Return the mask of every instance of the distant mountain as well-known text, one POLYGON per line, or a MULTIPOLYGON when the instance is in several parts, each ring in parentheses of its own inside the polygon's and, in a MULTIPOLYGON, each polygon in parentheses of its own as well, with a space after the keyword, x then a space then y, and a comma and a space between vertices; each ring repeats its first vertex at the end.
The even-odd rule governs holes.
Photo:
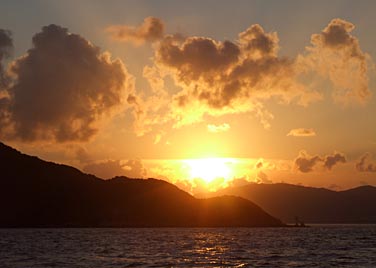
POLYGON ((245 226, 249 227, 264 226, 283 226, 281 221, 264 212, 261 208, 246 199, 228 196, 205 199, 197 199, 171 184, 161 180, 151 179, 146 180, 117 177, 106 181, 91 175, 85 174, 72 167, 44 161, 38 158, 23 154, 10 147, 0 143, 0 227, 174 227, 204 227, 245 226))
POLYGON ((227 188, 213 195, 224 195, 224 194, 237 196, 245 198, 257 204, 273 215, 285 222, 294 222, 296 215, 305 222, 314 223, 376 223, 376 187, 370 186, 363 186, 349 190, 337 192, 322 188, 315 188, 280 183, 276 184, 251 184, 239 187, 227 188))

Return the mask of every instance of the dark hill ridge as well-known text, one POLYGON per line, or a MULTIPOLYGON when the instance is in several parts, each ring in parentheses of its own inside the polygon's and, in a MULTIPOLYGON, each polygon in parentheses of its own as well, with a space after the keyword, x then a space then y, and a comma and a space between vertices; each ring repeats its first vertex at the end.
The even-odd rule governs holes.
POLYGON ((0 227, 210 227, 241 226, 253 227, 260 226, 284 226, 281 222, 263 211, 260 207, 243 198, 226 196, 206 199, 197 199, 173 185, 162 180, 150 179, 146 180, 117 177, 106 181, 91 175, 85 174, 72 167, 44 161, 38 158, 23 154, 10 147, 0 143, 0 227))
POLYGON ((295 216, 298 216, 306 222, 311 223, 376 223, 376 187, 370 186, 363 186, 348 190, 342 191, 334 191, 322 188, 316 188, 280 183, 276 184, 251 184, 239 187, 227 188, 215 194, 219 195, 228 194, 243 197, 263 207, 267 212, 272 214, 286 222, 293 222, 295 216))

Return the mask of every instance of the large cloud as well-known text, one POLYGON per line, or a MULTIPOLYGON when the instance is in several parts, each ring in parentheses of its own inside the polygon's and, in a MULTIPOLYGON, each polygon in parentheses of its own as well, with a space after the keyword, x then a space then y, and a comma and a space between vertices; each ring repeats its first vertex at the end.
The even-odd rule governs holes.
POLYGON ((125 25, 115 25, 109 26, 106 30, 111 36, 114 40, 128 42, 132 42, 137 45, 144 43, 145 41, 149 42, 153 42, 161 39, 164 35, 164 23, 160 19, 153 17, 148 17, 144 19, 142 24, 136 27, 129 26, 125 25))
MULTIPOLYGON (((309 92, 294 79, 296 74, 293 60, 278 57, 277 52, 279 48, 276 33, 267 33, 258 25, 253 25, 239 35, 237 42, 225 41, 218 41, 205 37, 183 37, 178 35, 166 36, 155 49, 155 64, 152 68, 157 69, 154 80, 148 72, 148 81, 158 81, 161 86, 166 86, 159 81, 167 76, 173 77, 176 86, 180 89, 175 95, 168 95, 170 99, 169 110, 166 114, 167 120, 172 120, 176 127, 201 121, 204 115, 219 116, 225 114, 248 112, 253 112, 258 117, 265 127, 270 127, 269 120, 274 117, 264 108, 262 101, 274 97, 278 98, 285 103, 295 99, 302 105, 320 97, 314 92, 309 92)), ((145 107, 144 114, 148 113, 145 107)))
POLYGON ((207 81, 214 79, 218 72, 227 71, 230 66, 238 61, 240 50, 238 46, 230 41, 218 42, 209 38, 199 37, 190 37, 180 42, 175 39, 166 38, 158 49, 156 55, 159 62, 175 71, 179 81, 184 82, 188 84, 201 78, 207 81))
POLYGON ((69 33, 67 29, 56 25, 50 25, 42 28, 42 32, 35 34, 32 40, 34 46, 23 56, 13 62, 10 69, 13 75, 13 83, 8 89, 9 96, 7 111, 7 120, 2 120, 1 136, 10 139, 20 139, 25 141, 46 140, 54 140, 58 142, 75 141, 88 141, 98 130, 98 124, 105 116, 109 116, 116 110, 122 107, 128 91, 132 90, 132 86, 129 81, 130 77, 121 61, 111 59, 109 53, 102 53, 100 49, 79 35, 69 33))
MULTIPOLYGON (((274 117, 265 107, 265 101, 272 98, 280 103, 293 103, 307 105, 324 97, 321 84, 327 78, 332 82, 334 99, 340 103, 357 102, 365 102, 369 97, 367 61, 371 58, 361 50, 358 39, 351 34, 354 27, 351 23, 335 18, 321 33, 312 35, 311 44, 304 55, 289 58, 278 56, 279 40, 276 32, 267 32, 258 24, 252 25, 239 35, 236 41, 221 41, 206 37, 174 35, 166 35, 155 44, 154 66, 146 67, 147 77, 153 91, 158 97, 153 96, 153 106, 149 100, 140 98, 135 107, 138 111, 138 126, 146 131, 154 124, 173 122, 173 126, 177 127, 201 121, 205 118, 227 114, 250 113, 259 119, 266 129, 270 126, 270 121, 274 117), (165 102, 169 101, 167 105, 154 105, 159 102, 165 102), (173 78, 173 87, 168 78, 173 78), (155 120, 155 113, 159 118, 155 120)), ((309 130, 306 135, 314 135, 309 130)))
POLYGON ((325 77, 329 78, 334 87, 333 96, 336 101, 347 104, 352 101, 355 101, 363 103, 368 100, 371 94, 368 84, 368 73, 367 60, 369 56, 361 50, 359 40, 351 34, 355 26, 351 23, 338 18, 332 20, 324 30, 319 34, 313 34, 311 38, 312 46, 307 48, 308 54, 299 58, 300 63, 306 71, 314 71, 325 77))
POLYGON ((365 153, 359 160, 356 164, 355 167, 357 171, 362 172, 376 172, 376 163, 372 163, 370 162, 371 154, 369 153, 365 153))
POLYGON ((278 39, 275 33, 267 33, 258 25, 253 25, 244 32, 239 34, 238 42, 218 41, 205 37, 190 37, 181 39, 166 37, 158 48, 155 56, 158 66, 169 70, 177 85, 183 89, 175 98, 177 107, 184 107, 196 102, 206 106, 206 112, 212 114, 255 110, 256 105, 260 100, 267 99, 273 96, 279 97, 285 101, 289 101, 296 97, 303 97, 305 93, 304 88, 294 80, 295 74, 293 61, 286 58, 277 57, 278 45, 278 39))
POLYGON ((302 150, 301 152, 300 150, 298 157, 294 160, 294 164, 295 168, 296 169, 301 172, 304 173, 312 172, 317 165, 321 163, 323 168, 327 170, 331 170, 336 164, 341 163, 345 163, 346 159, 345 155, 341 153, 335 152, 331 155, 327 155, 323 157, 318 155, 312 156, 311 156, 306 152, 302 150))

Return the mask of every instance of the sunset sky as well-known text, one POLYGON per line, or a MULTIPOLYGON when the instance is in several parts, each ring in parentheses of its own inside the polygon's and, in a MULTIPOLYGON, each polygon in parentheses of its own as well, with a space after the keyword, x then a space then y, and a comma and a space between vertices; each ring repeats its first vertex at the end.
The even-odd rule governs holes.
POLYGON ((119 175, 144 178, 153 177, 165 179, 192 193, 198 193, 251 182, 264 183, 282 182, 340 190, 366 184, 376 185, 376 33, 376 1, 112 1, 3 1, 0 7, 0 140, 24 152, 51 161, 68 164, 106 179, 119 175))

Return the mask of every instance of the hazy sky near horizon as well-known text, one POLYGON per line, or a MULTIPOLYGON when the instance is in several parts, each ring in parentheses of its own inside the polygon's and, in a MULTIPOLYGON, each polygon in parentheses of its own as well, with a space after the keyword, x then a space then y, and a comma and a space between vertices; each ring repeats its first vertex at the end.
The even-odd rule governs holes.
POLYGON ((196 192, 249 182, 284 182, 341 189, 367 184, 376 185, 376 78, 375 74, 376 42, 375 1, 82 1, 0 1, 0 140, 24 152, 48 160, 70 164, 104 178, 120 175, 135 177, 157 177, 169 180, 186 190, 196 192))

